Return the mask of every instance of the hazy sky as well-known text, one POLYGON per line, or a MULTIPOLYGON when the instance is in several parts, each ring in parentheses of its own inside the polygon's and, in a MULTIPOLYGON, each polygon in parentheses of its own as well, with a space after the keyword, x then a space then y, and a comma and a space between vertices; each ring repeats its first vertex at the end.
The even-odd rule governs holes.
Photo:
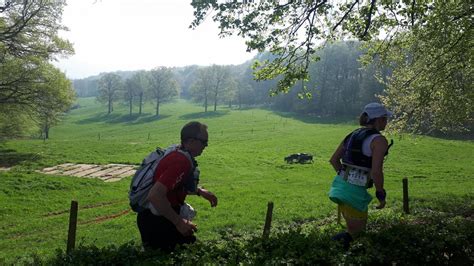
POLYGON ((243 39, 236 37, 219 38, 217 25, 208 17, 205 23, 194 30, 188 28, 193 18, 193 10, 190 4, 191 0, 67 0, 68 4, 64 11, 62 23, 69 28, 70 32, 62 32, 61 36, 74 43, 75 55, 54 63, 64 71, 69 78, 82 78, 104 72, 109 72, 119 70, 136 70, 143 69, 148 70, 158 66, 182 66, 194 64, 202 65, 221 64, 239 64, 252 58, 255 53, 247 53, 245 44, 243 39))

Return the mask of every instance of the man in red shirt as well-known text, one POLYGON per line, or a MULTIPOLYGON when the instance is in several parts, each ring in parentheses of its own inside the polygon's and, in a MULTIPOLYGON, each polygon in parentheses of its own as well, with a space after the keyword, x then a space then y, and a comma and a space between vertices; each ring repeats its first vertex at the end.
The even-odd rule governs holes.
POLYGON ((147 199, 151 204, 153 210, 148 210, 138 213, 137 220, 137 224, 140 231, 142 241, 144 248, 160 249, 164 251, 172 251, 177 244, 193 243, 196 239, 193 234, 197 229, 196 225, 190 221, 180 216, 180 208, 184 203, 185 199, 188 194, 194 194, 201 196, 209 201, 212 207, 217 206, 217 197, 209 191, 200 187, 188 189, 193 186, 197 164, 194 158, 200 155, 208 144, 208 134, 206 125, 195 121, 186 124, 181 131, 181 145, 177 146, 175 151, 173 151, 163 158, 158 165, 154 177, 154 184, 150 190, 147 199))

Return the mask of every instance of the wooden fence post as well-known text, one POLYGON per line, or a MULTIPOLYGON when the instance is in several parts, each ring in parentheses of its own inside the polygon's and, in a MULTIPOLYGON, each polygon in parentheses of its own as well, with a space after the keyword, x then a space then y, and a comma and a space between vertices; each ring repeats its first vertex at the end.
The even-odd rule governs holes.
POLYGON ((267 210, 265 223, 263 233, 263 238, 268 238, 270 233, 270 229, 272 220, 273 202, 268 202, 267 206, 267 210))
POLYGON ((406 214, 409 214, 409 206, 408 189, 408 180, 406 176, 402 181, 403 181, 403 209, 406 214))
POLYGON ((71 201, 70 215, 69 222, 68 238, 67 243, 67 254, 75 248, 76 228, 77 224, 78 202, 77 201, 71 201))

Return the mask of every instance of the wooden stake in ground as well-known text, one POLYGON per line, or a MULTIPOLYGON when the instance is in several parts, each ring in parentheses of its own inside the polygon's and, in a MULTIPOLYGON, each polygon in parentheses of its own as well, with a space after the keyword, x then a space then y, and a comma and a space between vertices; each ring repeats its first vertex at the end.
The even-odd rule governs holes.
POLYGON ((409 206, 408 189, 408 180, 405 176, 402 181, 403 181, 403 209, 406 214, 409 214, 409 206))
POLYGON ((268 202, 267 207, 266 219, 263 232, 263 238, 268 238, 270 233, 270 229, 272 220, 273 202, 268 202))
POLYGON ((70 215, 69 222, 68 238, 67 243, 67 254, 75 248, 76 228, 77 224, 78 202, 77 201, 71 201, 70 215))

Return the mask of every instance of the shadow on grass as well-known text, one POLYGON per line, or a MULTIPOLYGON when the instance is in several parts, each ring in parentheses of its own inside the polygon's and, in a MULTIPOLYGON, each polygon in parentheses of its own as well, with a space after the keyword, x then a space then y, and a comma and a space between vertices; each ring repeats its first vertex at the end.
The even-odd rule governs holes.
POLYGON ((275 167, 283 170, 287 170, 287 169, 291 170, 295 168, 295 167, 294 165, 282 164, 283 165, 279 165, 275 167))
POLYGON ((170 116, 171 115, 161 115, 157 116, 149 113, 135 114, 129 115, 131 114, 117 114, 111 113, 113 114, 98 114, 94 116, 78 121, 77 124, 84 124, 97 123, 101 122, 114 124, 117 123, 128 123, 139 124, 151 122, 157 120, 161 120, 170 116))
POLYGON ((20 153, 15 151, 17 150, 0 148, 0 167, 11 167, 19 164, 26 161, 31 162, 39 160, 41 157, 40 155, 32 153, 20 153))
POLYGON ((350 125, 358 123, 358 117, 354 116, 355 117, 347 116, 322 116, 305 114, 301 114, 289 112, 284 112, 272 110, 268 110, 275 114, 284 118, 289 118, 297 120, 303 122, 313 124, 348 124, 350 125))
POLYGON ((130 123, 137 124, 149 123, 150 122, 162 120, 171 116, 172 115, 157 115, 159 116, 153 115, 148 115, 144 116, 142 115, 141 117, 130 123))
POLYGON ((469 141, 474 141, 474 129, 471 128, 470 131, 466 132, 459 132, 455 133, 445 134, 441 132, 432 133, 430 136, 441 139, 450 140, 469 141))
POLYGON ((214 118, 221 117, 228 114, 229 112, 229 110, 220 110, 218 111, 213 111, 194 113, 188 114, 180 116, 180 119, 189 120, 205 118, 214 118))
MULTIPOLYGON (((290 112, 285 112, 274 110, 268 108, 264 108, 281 117, 295 119, 306 123, 321 124, 339 124, 358 125, 358 115, 356 114, 353 116, 322 116, 307 114, 301 114, 290 112)), ((464 132, 451 133, 447 134, 440 132, 433 132, 430 134, 426 134, 426 136, 430 136, 436 138, 447 140, 472 141, 474 141, 474 128, 472 127, 468 127, 468 131, 464 132)))

